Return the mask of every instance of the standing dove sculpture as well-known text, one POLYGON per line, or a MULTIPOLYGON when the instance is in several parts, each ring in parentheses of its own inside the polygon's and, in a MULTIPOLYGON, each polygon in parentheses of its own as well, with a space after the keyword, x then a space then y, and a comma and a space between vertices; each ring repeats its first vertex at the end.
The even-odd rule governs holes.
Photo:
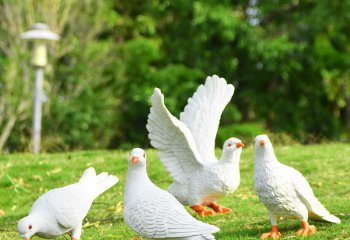
POLYGON ((307 236, 316 232, 316 227, 308 224, 308 218, 315 221, 320 221, 332 223, 340 223, 340 219, 330 213, 319 201, 315 196, 309 184, 302 174, 293 168, 280 163, 275 155, 271 141, 266 135, 258 135, 255 140, 254 173, 254 184, 255 190, 259 198, 268 210, 272 228, 270 232, 262 234, 260 238, 277 238, 281 236, 277 226, 280 217, 287 218, 298 219, 301 223, 302 229, 297 232, 297 235, 307 236))
POLYGON ((128 171, 125 184, 123 217, 128 226, 142 236, 148 239, 161 239, 184 240, 214 240, 215 238, 212 234, 219 231, 219 228, 202 222, 197 220, 190 215, 183 206, 176 198, 166 191, 159 188, 152 183, 147 174, 146 167, 146 156, 144 150, 136 148, 131 151, 128 161, 128 171))
POLYGON ((232 211, 214 202, 223 195, 234 192, 238 188, 240 181, 239 162, 243 144, 238 138, 230 138, 224 142, 222 157, 218 162, 215 156, 215 138, 218 128, 221 115, 225 107, 229 102, 233 95, 234 91, 234 85, 227 84, 226 80, 215 75, 211 77, 207 77, 205 84, 199 86, 192 98, 189 98, 188 103, 184 110, 180 115, 180 121, 169 112, 164 103, 164 97, 160 90, 156 88, 151 98, 151 107, 147 125, 151 145, 158 150, 159 157, 174 180, 173 184, 167 190, 172 194, 184 205, 188 205, 200 215, 203 216, 215 214, 212 210, 207 210, 204 206, 210 207, 217 213, 226 213, 232 211))
POLYGON ((118 178, 105 172, 96 175, 95 169, 91 167, 86 169, 78 182, 64 187, 54 189, 47 192, 35 201, 29 213, 29 215, 21 219, 18 223, 18 230, 21 237, 25 240, 29 240, 31 236, 36 235, 43 238, 53 238, 68 233, 70 234, 72 240, 76 240, 80 239, 82 228, 82 222, 89 210, 94 199, 113 186, 118 182, 118 178))

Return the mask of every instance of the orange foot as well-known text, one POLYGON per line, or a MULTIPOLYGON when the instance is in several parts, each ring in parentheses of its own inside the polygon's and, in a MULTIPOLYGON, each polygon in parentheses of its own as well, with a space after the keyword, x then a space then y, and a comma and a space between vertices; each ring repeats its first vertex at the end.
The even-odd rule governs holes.
POLYGON ((189 206, 195 211, 202 217, 210 215, 215 215, 215 213, 214 212, 210 210, 207 210, 203 207, 205 206, 200 205, 197 205, 193 206, 189 206))
POLYGON ((272 230, 271 231, 267 233, 263 233, 261 236, 261 239, 271 238, 274 239, 279 238, 281 235, 279 231, 278 230, 277 226, 272 226, 272 230))
POLYGON ((309 235, 314 234, 316 231, 316 227, 313 225, 309 225, 309 223, 305 221, 301 221, 302 229, 297 232, 298 237, 299 236, 301 235, 305 237, 309 235))
POLYGON ((76 238, 71 238, 71 240, 79 240, 76 238))
POLYGON ((219 213, 223 214, 233 211, 229 208, 226 208, 214 202, 213 202, 209 205, 207 206, 211 208, 217 213, 219 213))

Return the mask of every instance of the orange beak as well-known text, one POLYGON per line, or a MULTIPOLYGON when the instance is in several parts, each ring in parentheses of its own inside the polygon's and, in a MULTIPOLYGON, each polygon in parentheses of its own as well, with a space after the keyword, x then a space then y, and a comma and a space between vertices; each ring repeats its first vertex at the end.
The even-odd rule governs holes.
POLYGON ((259 143, 261 146, 265 145, 265 141, 264 140, 260 140, 259 143))
POLYGON ((242 149, 245 145, 241 142, 237 142, 239 143, 236 143, 236 147, 238 148, 242 147, 242 149))
POLYGON ((133 156, 135 157, 132 157, 131 161, 134 165, 135 164, 139 162, 139 158, 137 156, 133 156))

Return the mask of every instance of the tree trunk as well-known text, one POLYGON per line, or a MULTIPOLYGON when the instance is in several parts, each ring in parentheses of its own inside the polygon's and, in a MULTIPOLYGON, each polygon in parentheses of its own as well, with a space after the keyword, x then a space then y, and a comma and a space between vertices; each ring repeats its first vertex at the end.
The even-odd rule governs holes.
POLYGON ((346 105, 345 107, 346 111, 346 117, 347 131, 348 139, 350 142, 350 97, 346 97, 345 99, 346 105))
POLYGON ((346 84, 348 79, 345 76, 342 86, 343 95, 345 100, 345 106, 346 118, 347 136, 347 137, 350 142, 350 97, 348 93, 346 84))
POLYGON ((1 131, 0 140, 0 153, 1 153, 6 142, 11 132, 13 127, 14 127, 17 117, 13 115, 12 115, 7 122, 2 132, 1 131))

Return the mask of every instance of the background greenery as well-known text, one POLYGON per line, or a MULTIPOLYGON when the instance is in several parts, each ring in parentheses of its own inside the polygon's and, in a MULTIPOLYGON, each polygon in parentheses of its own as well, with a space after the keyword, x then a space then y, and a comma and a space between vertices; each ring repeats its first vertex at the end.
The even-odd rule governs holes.
MULTIPOLYGON (((82 239, 125 240, 141 240, 140 236, 134 232, 127 226, 122 218, 122 203, 125 179, 127 170, 127 159, 129 152, 125 151, 85 151, 85 152, 46 154, 35 156, 28 154, 14 154, 0 156, 0 209, 3 213, 0 217, 0 240, 19 239, 16 227, 17 221, 27 214, 34 201, 47 190, 77 181, 84 169, 91 166, 95 167, 97 172, 107 171, 118 176, 120 180, 118 184, 96 199, 84 223, 82 239)), ((342 223, 338 225, 312 222, 317 228, 316 234, 307 239, 350 239, 350 214, 349 210, 350 196, 349 160, 350 148, 349 144, 304 145, 275 146, 276 154, 281 162, 298 169, 308 180, 315 194, 328 210, 340 218, 342 223)), ((270 224, 266 208, 261 204, 253 189, 253 146, 244 149, 240 160, 241 180, 240 187, 232 194, 220 199, 219 203, 233 209, 233 213, 198 219, 219 226, 221 231, 214 235, 221 240, 246 239, 259 239, 259 234, 270 230, 270 224)), ((158 158, 156 150, 148 150, 147 155, 147 168, 150 179, 159 187, 166 189, 173 181, 158 158)), ((282 220, 278 226, 283 239, 295 238, 296 232, 300 227, 300 222, 293 220, 282 220)), ((67 235, 57 239, 61 240, 69 239, 67 235)), ((192 210, 188 208, 189 212, 197 217, 192 210)), ((40 240, 37 236, 32 240, 40 240)))
POLYGON ((149 99, 154 87, 160 87, 166 96, 166 104, 177 117, 199 84, 203 83, 207 75, 217 74, 236 86, 236 92, 223 117, 218 138, 218 145, 228 136, 236 136, 246 140, 262 132, 271 132, 288 142, 295 140, 303 143, 318 142, 326 139, 345 140, 350 137, 350 83, 349 78, 350 54, 350 2, 341 0, 327 1, 308 0, 238 1, 199 0, 195 1, 179 0, 130 1, 64 0, 0 0, 0 151, 29 151, 31 147, 31 127, 33 71, 29 64, 30 53, 28 44, 19 39, 19 35, 26 30, 35 22, 46 22, 54 32, 61 34, 61 41, 50 45, 50 64, 45 70, 45 92, 48 98, 43 108, 43 151, 61 151, 75 149, 125 148, 134 145, 149 146, 145 125, 149 108, 149 99))

